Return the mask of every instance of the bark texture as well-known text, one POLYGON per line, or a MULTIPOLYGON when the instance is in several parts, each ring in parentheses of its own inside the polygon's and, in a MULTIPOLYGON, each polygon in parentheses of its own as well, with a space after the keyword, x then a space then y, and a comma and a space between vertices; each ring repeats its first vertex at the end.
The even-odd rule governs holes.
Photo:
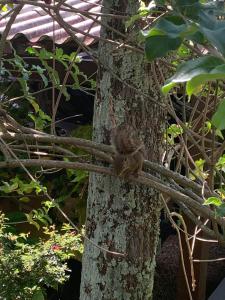
MULTIPOLYGON (((143 300, 152 299, 152 293, 155 264, 155 257, 158 239, 160 207, 159 195, 155 190, 139 185, 131 184, 125 179, 95 174, 90 175, 86 228, 87 236, 100 246, 111 251, 124 253, 125 257, 116 256, 100 250, 85 240, 85 250, 83 258, 83 266, 80 300, 143 300)), ((98 86, 95 104, 94 127, 93 137, 95 141, 110 144, 110 134, 114 119, 117 126, 124 121, 135 125, 144 141, 146 146, 148 160, 159 162, 162 148, 162 131, 164 118, 162 109, 150 99, 162 102, 160 92, 153 81, 151 65, 146 62, 143 55, 102 41, 99 46, 99 57, 100 65, 98 73, 98 86)), ((103 13, 124 13, 135 14, 140 5, 137 0, 104 0, 103 5, 103 13)), ((124 22, 106 17, 102 21, 126 35, 124 22)), ((122 42, 121 36, 103 27, 101 33, 103 37, 122 42)))

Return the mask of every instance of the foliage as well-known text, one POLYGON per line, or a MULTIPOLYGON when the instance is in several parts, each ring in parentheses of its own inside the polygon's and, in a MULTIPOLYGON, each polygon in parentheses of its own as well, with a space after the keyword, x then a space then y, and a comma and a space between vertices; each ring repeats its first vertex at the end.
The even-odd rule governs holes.
MULTIPOLYGON (((50 175, 42 169, 34 168, 29 171, 34 175, 32 180, 19 168, 11 172, 7 170, 1 170, 0 195, 2 199, 1 203, 4 210, 4 202, 10 198, 18 200, 18 206, 14 205, 13 211, 5 212, 8 219, 7 221, 2 219, 0 237, 0 280, 1 284, 0 299, 33 299, 40 300, 45 298, 45 285, 55 288, 68 279, 68 269, 65 261, 72 256, 80 260, 83 249, 81 235, 73 232, 69 226, 65 226, 62 230, 58 231, 50 224, 54 222, 62 224, 65 220, 56 218, 57 207, 61 206, 71 219, 82 228, 85 219, 86 197, 88 173, 84 171, 74 170, 59 170, 58 176, 50 175), (27 229, 34 231, 37 235, 23 233, 17 224, 24 223, 27 229), (67 212, 64 206, 68 202, 72 203, 76 210, 67 212), (51 197, 55 201, 50 201, 47 194, 51 197), (35 226, 37 230, 33 230, 31 225, 35 226), (37 199, 41 199, 38 203, 34 203, 37 199)), ((80 59, 76 52, 66 55, 62 49, 57 48, 55 53, 42 49, 38 51, 31 47, 27 49, 29 55, 36 56, 39 60, 38 65, 30 65, 14 51, 13 58, 2 58, 1 63, 0 74, 4 80, 0 83, 0 94, 1 106, 8 110, 13 117, 21 124, 26 126, 32 122, 32 127, 38 130, 48 132, 52 121, 51 117, 43 111, 36 95, 39 91, 32 89, 32 79, 40 76, 41 89, 52 89, 52 84, 68 101, 70 97, 67 91, 68 86, 76 89, 80 87, 80 79, 92 88, 96 84, 79 70, 80 59), (52 66, 52 59, 63 66, 65 70, 70 70, 70 75, 74 82, 69 84, 62 84, 62 77, 52 66)), ((78 137, 90 139, 92 130, 90 126, 78 127, 72 134, 78 137)), ((87 154, 71 147, 70 152, 74 153, 74 157, 81 157, 88 158, 87 154)), ((41 157, 42 151, 37 150, 32 152, 31 157, 41 157)), ((16 154, 18 158, 26 157, 26 151, 22 150, 16 154)), ((4 157, 1 152, 1 160, 4 161, 4 157)), ((68 159, 62 155, 62 159, 68 159)))
MULTIPOLYGON (((163 11, 166 12, 164 16, 160 18, 151 28, 144 31, 143 34, 146 40, 146 54, 148 58, 152 59, 163 56, 172 50, 178 49, 184 40, 186 40, 199 43, 199 44, 206 45, 206 41, 210 42, 215 47, 219 50, 223 56, 225 52, 224 43, 222 39, 220 38, 225 29, 225 22, 217 19, 218 15, 221 15, 221 10, 218 9, 218 2, 212 3, 203 3, 197 0, 191 1, 187 0, 181 1, 180 0, 172 2, 164 0, 160 7, 163 7, 163 11), (157 53, 158 45, 162 45, 163 50, 157 53), (158 43, 153 39, 157 38, 157 42, 158 43)), ((152 13, 152 7, 148 9, 150 15, 152 13)), ((156 1, 156 7, 158 5, 156 1)))
MULTIPOLYGON (((80 88, 80 80, 92 89, 96 87, 93 79, 89 79, 79 68, 79 64, 81 60, 77 52, 73 52, 68 55, 60 48, 56 48, 55 52, 51 52, 44 49, 38 50, 36 48, 28 47, 26 52, 31 56, 38 58, 38 65, 29 64, 21 57, 14 50, 12 58, 2 58, 1 63, 2 68, 0 69, 1 75, 4 80, 0 87, 5 98, 0 104, 8 109, 18 122, 27 125, 32 119, 34 128, 39 130, 48 132, 51 124, 51 118, 41 109, 36 93, 41 91, 32 90, 32 81, 35 76, 39 76, 43 88, 51 89, 52 85, 64 95, 66 100, 69 100, 70 96, 67 91, 68 86, 75 89, 80 88), (70 85, 62 84, 63 79, 61 75, 56 69, 52 67, 52 60, 62 65, 65 71, 69 70, 69 76, 71 76, 70 85), (14 75, 15 73, 19 75, 15 79, 14 75)), ((1 178, 3 179, 0 188, 1 195, 8 194, 13 196, 18 195, 17 199, 22 203, 30 203, 32 198, 36 195, 43 195, 48 191, 55 199, 55 205, 62 204, 72 197, 78 199, 74 203, 79 202, 80 207, 74 217, 82 225, 84 221, 85 217, 84 209, 88 176, 88 172, 77 170, 72 170, 60 171, 60 176, 50 176, 43 171, 38 181, 32 181, 28 182, 27 178, 21 170, 17 170, 18 174, 15 178, 14 174, 7 174, 2 171, 1 178), (80 219, 80 208, 82 212, 82 216, 80 219)), ((40 228, 39 222, 46 224, 52 222, 48 215, 49 207, 45 206, 26 214, 27 220, 38 228, 40 228)), ((92 129, 90 125, 77 127, 72 133, 73 136, 90 139, 92 129)), ((71 147, 71 151, 78 157, 79 156, 89 159, 85 152, 71 147)), ((14 214, 10 214, 12 222, 14 214)), ((64 160, 68 160, 65 156, 64 160)))
POLYGON ((39 193, 46 190, 45 188, 41 187, 39 183, 34 181, 33 180, 28 183, 23 181, 17 176, 15 177, 10 179, 10 181, 8 182, 3 181, 1 186, 0 187, 0 191, 7 194, 10 193, 15 192, 19 194, 19 195, 23 195, 27 193, 32 193, 30 192, 35 191, 36 194, 40 194, 39 193))
MULTIPOLYGON (((184 210, 195 219, 198 226, 207 214, 203 214, 203 218, 199 217, 202 206, 200 199, 204 199, 204 208, 209 214, 212 210, 216 219, 225 216, 224 193, 224 180, 225 164, 223 142, 224 138, 225 118, 223 83, 225 76, 225 41, 221 38, 225 31, 225 21, 218 20, 222 10, 217 1, 211 3, 195 0, 177 0, 173 1, 157 0, 147 7, 143 4, 139 12, 126 21, 126 28, 131 27, 136 23, 140 26, 144 25, 140 35, 139 45, 144 41, 145 58, 150 61, 157 59, 175 71, 165 82, 163 73, 158 62, 152 65, 153 70, 156 65, 154 81, 161 75, 163 84, 162 91, 169 99, 165 106, 174 119, 169 121, 165 136, 167 151, 165 157, 176 158, 176 171, 185 171, 186 179, 189 185, 185 186, 180 175, 178 183, 173 178, 166 178, 164 183, 180 197, 185 196, 184 210), (169 102, 177 98, 182 111, 179 116, 176 109, 169 102), (198 206, 198 210, 188 207, 187 197, 198 206), (193 108, 198 101, 203 103, 203 106, 193 108), (204 191, 212 193, 210 197, 204 195, 204 191), (192 107, 192 111, 188 114, 188 104, 192 107), (210 184, 209 190, 205 182, 210 184), (195 94, 199 98, 192 98, 195 94)), ((43 196, 39 207, 28 212, 17 212, 9 221, 26 221, 47 234, 46 238, 30 243, 31 236, 22 233, 12 233, 12 226, 2 225, 1 234, 0 281, 4 287, 1 296, 11 299, 44 299, 44 285, 55 287, 60 283, 66 280, 64 260, 73 255, 79 255, 82 251, 81 236, 68 232, 56 231, 51 224, 55 221, 62 222, 57 211, 60 206, 69 218, 79 226, 83 224, 85 216, 88 176, 88 171, 69 169, 65 171, 58 169, 56 164, 52 171, 42 167, 29 169, 35 179, 30 181, 19 168, 13 173, 7 174, 1 170, 2 180, 0 187, 1 196, 16 197, 20 204, 28 204, 36 196, 43 196), (46 194, 51 195, 52 201, 46 200, 46 194), (10 266, 10 270, 6 270, 5 266, 10 266)), ((58 47, 52 52, 46 50, 29 47, 27 50, 28 56, 38 58, 38 65, 28 64, 15 50, 11 58, 2 57, 0 64, 0 76, 4 79, 1 84, 1 105, 9 111, 22 125, 32 122, 31 127, 46 133, 55 121, 54 112, 51 116, 43 111, 37 96, 41 90, 46 91, 56 91, 59 98, 63 95, 66 101, 70 99, 68 88, 80 89, 83 80, 90 89, 95 88, 95 83, 79 70, 80 59, 78 52, 68 54, 58 47), (38 78, 40 85, 40 91, 31 89, 32 78, 38 78), (66 74, 63 79, 61 74, 55 67, 56 63, 60 65, 66 74)), ((90 162, 91 156, 84 151, 76 148, 72 145, 67 148, 67 153, 52 151, 41 152, 38 147, 47 145, 37 144, 33 152, 34 145, 29 145, 25 138, 23 142, 15 140, 9 147, 15 151, 15 146, 19 146, 16 159, 52 159, 70 162, 78 161, 82 163, 90 162), (40 156, 45 152, 47 156, 40 156)), ((73 137, 90 139, 91 126, 77 128, 72 134, 73 137)), ((120 47, 126 46, 131 51, 135 44, 129 45, 131 40, 129 35, 124 43, 120 43, 120 47)), ((52 107, 59 101, 57 97, 53 100, 52 107)), ((4 161, 5 157, 2 150, 1 160, 4 161)), ((7 11, 7 6, 1 6, 2 10, 7 11)), ((140 53, 144 48, 137 46, 140 53)), ((172 167, 163 160, 164 165, 172 167)), ((57 111, 57 104, 52 111, 57 111)), ((21 132, 14 128, 16 133, 21 132)), ((202 223, 202 227, 208 226, 202 223)))
MULTIPOLYGON (((223 150, 217 152, 218 157, 214 158, 206 156, 204 151, 215 151, 213 150, 206 150, 204 139, 209 136, 214 137, 214 143, 218 138, 224 140, 225 118, 225 107, 224 94, 222 86, 225 78, 225 46, 224 39, 221 38, 225 32, 224 9, 224 3, 217 1, 213 2, 194 0, 183 0, 169 1, 164 0, 160 1, 152 1, 147 8, 142 5, 138 15, 133 16, 126 25, 131 26, 138 20, 145 20, 145 28, 141 33, 140 41, 144 41, 146 58, 150 61, 167 56, 176 70, 172 76, 165 81, 161 91, 166 95, 169 93, 171 98, 174 96, 180 99, 180 105, 186 105, 182 99, 185 99, 185 93, 188 97, 188 101, 193 101, 191 97, 196 94, 203 101, 209 101, 207 105, 215 108, 211 112, 208 106, 202 112, 204 123, 197 133, 201 137, 201 141, 196 142, 202 145, 197 147, 199 151, 197 155, 198 159, 192 160, 192 165, 191 172, 187 171, 189 167, 187 162, 185 167, 190 179, 195 180, 199 178, 204 181, 214 177, 215 187, 219 187, 217 190, 220 196, 224 186, 224 159, 223 150), (154 16, 153 23, 149 17, 154 16), (182 98, 177 93, 183 94, 182 98), (185 84, 185 89, 181 86, 185 84), (215 92, 214 96, 210 95, 215 92)), ((195 131, 192 127, 196 126, 193 121, 188 121, 187 112, 184 107, 183 110, 181 120, 185 120, 182 126, 178 123, 170 124, 166 131, 166 142, 175 153, 175 146, 180 143, 184 143, 184 136, 188 140, 191 131, 195 131), (186 135, 189 130, 189 135, 186 135)), ((206 199, 204 204, 216 208, 214 209, 216 216, 224 216, 225 212, 224 197, 212 197, 206 199)), ((195 116, 194 109, 192 113, 192 118, 195 116)), ((190 139, 192 144, 194 139, 190 139)), ((193 103, 189 106, 193 107, 193 103)))
POLYGON ((35 243, 30 243, 29 234, 20 234, 16 235, 7 231, 7 221, 1 213, 0 232, 0 280, 1 284, 0 297, 2 299, 14 300, 19 299, 29 300, 30 299, 44 299, 45 292, 44 287, 47 286, 52 287, 56 289, 58 285, 64 282, 68 277, 66 273, 68 270, 65 260, 71 257, 79 258, 83 250, 81 235, 69 230, 69 226, 65 226, 66 231, 64 232, 57 231, 54 226, 46 227, 43 229, 47 239, 42 239, 35 243))
POLYGON ((199 87, 210 80, 214 80, 225 79, 225 67, 224 60, 216 57, 210 56, 206 56, 198 58, 191 61, 185 62, 178 67, 176 72, 173 77, 170 78, 163 87, 162 90, 165 94, 173 87, 178 83, 187 82, 186 87, 187 94, 190 96, 194 93, 199 91, 199 87))
POLYGON ((179 125, 175 124, 171 124, 169 127, 168 129, 167 127, 166 133, 166 137, 165 137, 167 141, 170 145, 174 145, 175 143, 175 139, 183 133, 183 131, 181 127, 179 125))
MULTIPOLYGON (((182 56, 177 55, 177 60, 183 63, 178 63, 178 67, 174 75, 166 81, 162 89, 163 93, 168 93, 174 87, 181 83, 186 83, 186 92, 189 97, 193 94, 199 93, 207 82, 212 81, 225 79, 225 46, 224 39, 221 38, 225 32, 224 9, 224 4, 219 1, 212 2, 208 2, 196 0, 192 1, 188 0, 164 1, 156 1, 147 7, 140 9, 139 18, 143 18, 143 10, 146 16, 150 16, 156 13, 159 7, 164 13, 155 21, 153 27, 150 23, 142 33, 142 37, 145 41, 145 51, 147 59, 151 61, 157 58, 162 57, 175 50, 177 51, 175 55, 179 53, 179 47, 190 46, 193 50, 197 46, 194 52, 182 62, 182 56), (195 57, 201 53, 200 49, 205 49, 202 57, 195 57)), ((218 111, 214 115, 212 123, 217 129, 223 129, 224 127, 222 119, 224 119, 224 110, 222 104, 218 106, 218 111)), ((177 65, 176 59, 173 64, 177 65)), ((131 23, 135 22, 136 18, 131 23)))

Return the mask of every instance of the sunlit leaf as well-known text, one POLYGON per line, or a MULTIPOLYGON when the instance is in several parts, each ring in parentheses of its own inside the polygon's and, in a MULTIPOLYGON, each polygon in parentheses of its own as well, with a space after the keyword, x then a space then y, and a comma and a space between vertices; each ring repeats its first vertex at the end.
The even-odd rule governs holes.
POLYGON ((173 87, 179 83, 187 82, 187 87, 186 85, 187 93, 190 97, 202 84, 209 81, 221 79, 225 79, 225 61, 220 58, 212 56, 204 56, 199 58, 189 61, 182 63, 178 68, 174 76, 167 80, 165 84, 162 89, 163 93, 167 93, 173 87))
POLYGON ((28 197, 23 197, 19 198, 19 201, 25 203, 26 203, 30 202, 30 198, 28 197))
POLYGON ((206 205, 213 205, 217 206, 217 207, 222 205, 223 203, 223 202, 220 198, 214 197, 210 197, 206 199, 203 204, 206 205))

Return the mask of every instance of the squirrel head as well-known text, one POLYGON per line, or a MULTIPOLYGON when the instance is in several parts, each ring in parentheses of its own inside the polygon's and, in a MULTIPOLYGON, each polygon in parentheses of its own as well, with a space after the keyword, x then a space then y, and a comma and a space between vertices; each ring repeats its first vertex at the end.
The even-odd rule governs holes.
POLYGON ((133 153, 139 149, 143 148, 143 144, 139 137, 138 136, 137 131, 132 125, 125 123, 120 124, 120 125, 113 129, 112 140, 112 144, 114 145, 116 152, 124 155, 133 153))

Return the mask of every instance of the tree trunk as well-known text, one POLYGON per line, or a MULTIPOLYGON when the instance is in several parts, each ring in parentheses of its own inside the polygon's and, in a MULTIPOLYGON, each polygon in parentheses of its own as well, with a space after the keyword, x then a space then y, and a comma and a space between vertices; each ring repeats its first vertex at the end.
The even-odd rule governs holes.
MULTIPOLYGON (((152 294, 155 264, 155 257, 158 239, 160 212, 161 206, 158 192, 144 186, 130 183, 126 180, 99 174, 90 174, 86 227, 86 233, 88 237, 100 246, 108 250, 124 253, 125 257, 114 255, 99 249, 86 240, 83 261, 81 292, 80 300, 105 300, 152 299, 152 294)), ((143 55, 105 42, 99 42, 99 55, 98 86, 95 104, 94 125, 93 139, 98 142, 110 144, 110 131, 114 122, 118 125, 124 121, 135 125, 146 146, 147 158, 152 161, 159 162, 162 151, 162 133, 164 118, 162 108, 153 101, 162 102, 160 93, 153 79, 152 66, 146 62, 143 55)), ((104 0, 103 5, 103 12, 119 14, 124 13, 135 14, 140 6, 137 0, 104 0)), ((103 16, 102 22, 125 34, 125 25, 121 20, 103 16)), ((103 27, 101 33, 102 37, 123 43, 121 36, 103 27)), ((132 35, 136 37, 133 30, 132 35)), ((125 35, 129 38, 129 33, 125 35)))

